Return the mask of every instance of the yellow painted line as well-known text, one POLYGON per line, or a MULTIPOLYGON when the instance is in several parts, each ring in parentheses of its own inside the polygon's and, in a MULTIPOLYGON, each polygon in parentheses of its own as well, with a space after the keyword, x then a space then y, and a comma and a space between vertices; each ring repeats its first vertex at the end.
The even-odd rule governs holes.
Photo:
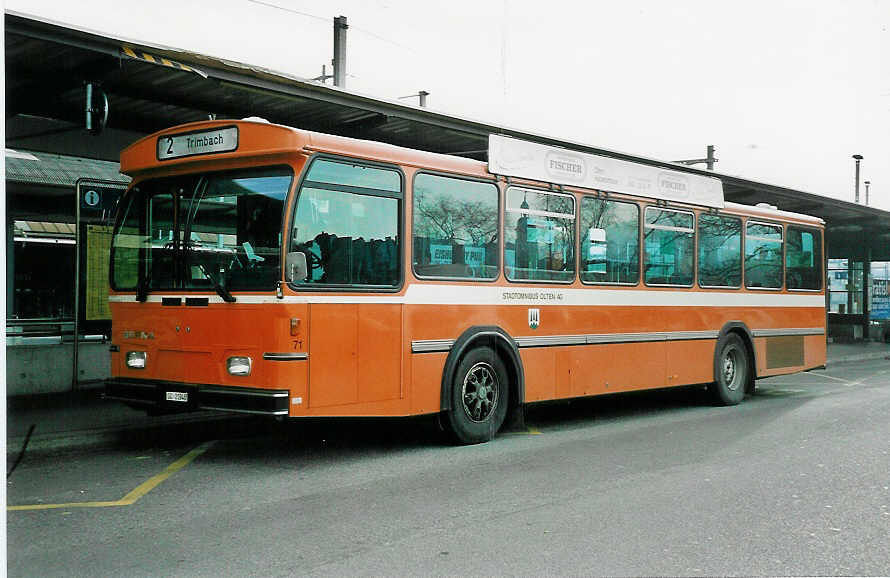
POLYGON ((151 478, 130 492, 119 501, 124 505, 130 505, 138 500, 172 475, 180 470, 206 451, 214 442, 210 441, 200 445, 169 466, 162 472, 151 478))
POLYGON ((12 506, 7 507, 8 511, 42 510, 70 508, 94 508, 128 506, 133 504, 172 475, 182 469, 210 448, 215 442, 211 441, 201 444, 171 464, 163 471, 143 483, 119 500, 111 501, 78 502, 55 504, 39 504, 12 506))
POLYGON ((150 54, 146 53, 143 52, 142 55, 144 60, 148 61, 149 62, 156 63, 156 61, 154 57, 150 54))
POLYGON ((543 435, 542 432, 535 428, 529 427, 526 431, 510 432, 506 432, 507 435, 543 435))
POLYGON ((124 45, 123 49, 124 53, 129 56, 133 58, 139 58, 137 54, 130 48, 124 45))

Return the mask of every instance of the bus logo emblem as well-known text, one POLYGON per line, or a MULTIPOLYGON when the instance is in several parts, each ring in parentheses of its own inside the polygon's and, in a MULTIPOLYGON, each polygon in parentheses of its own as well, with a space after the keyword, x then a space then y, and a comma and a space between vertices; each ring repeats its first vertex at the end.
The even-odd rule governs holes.
POLYGON ((540 309, 528 309, 528 321, 529 327, 533 330, 538 328, 540 324, 540 309))

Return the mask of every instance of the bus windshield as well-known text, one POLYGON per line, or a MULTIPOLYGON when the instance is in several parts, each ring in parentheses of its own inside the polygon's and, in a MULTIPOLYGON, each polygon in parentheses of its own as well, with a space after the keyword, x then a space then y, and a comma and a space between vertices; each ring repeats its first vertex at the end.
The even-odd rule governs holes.
POLYGON ((112 243, 111 285, 117 290, 137 290, 140 301, 151 290, 214 290, 228 301, 234 300, 230 291, 262 291, 275 289, 280 273, 281 222, 284 202, 293 180, 293 172, 287 166, 150 179, 139 183, 129 191, 119 214, 112 243))

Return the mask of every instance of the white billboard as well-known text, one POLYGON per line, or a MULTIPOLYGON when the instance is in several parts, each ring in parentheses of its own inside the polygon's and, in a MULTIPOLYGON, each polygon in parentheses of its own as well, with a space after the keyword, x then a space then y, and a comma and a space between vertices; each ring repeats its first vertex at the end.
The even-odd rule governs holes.
POLYGON ((719 179, 667 169, 544 145, 500 135, 489 134, 488 166, 491 173, 612 192, 616 192, 710 207, 720 208, 724 206, 722 183, 719 179))

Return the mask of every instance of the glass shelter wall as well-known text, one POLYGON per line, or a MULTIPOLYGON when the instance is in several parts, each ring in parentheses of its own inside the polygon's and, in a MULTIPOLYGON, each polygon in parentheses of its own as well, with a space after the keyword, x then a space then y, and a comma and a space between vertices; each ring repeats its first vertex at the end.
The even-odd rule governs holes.
POLYGON ((863 262, 851 262, 847 259, 829 259, 828 264, 827 277, 830 291, 829 306, 829 312, 841 314, 854 314, 858 315, 863 313, 863 302, 862 298, 863 282, 863 262))

